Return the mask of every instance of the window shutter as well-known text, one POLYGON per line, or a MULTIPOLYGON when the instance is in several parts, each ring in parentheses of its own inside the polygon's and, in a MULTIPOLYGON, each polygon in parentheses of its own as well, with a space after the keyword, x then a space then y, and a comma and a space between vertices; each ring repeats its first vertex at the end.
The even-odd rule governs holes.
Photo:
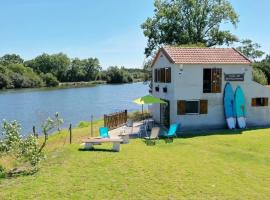
POLYGON ((171 68, 166 68, 165 73, 166 71, 166 81, 164 82, 168 83, 171 83, 171 68))
POLYGON ((206 100, 200 100, 200 114, 208 114, 208 101, 206 100))
POLYGON ((160 80, 161 83, 165 83, 165 68, 162 68, 160 69, 161 73, 161 82, 160 80))
POLYGON ((252 107, 256 107, 256 98, 252 98, 252 103, 251 101, 252 107))
POLYGON ((264 98, 264 106, 268 106, 268 98, 264 98))
POLYGON ((161 70, 159 69, 157 69, 157 76, 158 74, 157 78, 157 82, 161 82, 161 70))
POLYGON ((180 115, 185 115, 186 111, 184 110, 186 110, 185 105, 185 101, 181 100, 180 99, 177 103, 177 114, 180 115))
POLYGON ((154 72, 154 82, 157 82, 157 75, 158 77, 157 69, 155 69, 154 72))

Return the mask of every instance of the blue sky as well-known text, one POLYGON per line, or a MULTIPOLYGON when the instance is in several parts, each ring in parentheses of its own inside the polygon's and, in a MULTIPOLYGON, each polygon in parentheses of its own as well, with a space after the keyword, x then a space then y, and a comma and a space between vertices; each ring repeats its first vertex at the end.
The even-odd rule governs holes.
MULTIPOLYGON (((149 16, 153 15, 153 0, 45 0, 1 0, 0 25, 0 55, 7 53, 16 53, 21 55, 25 59, 30 59, 44 52, 49 53, 54 53, 63 52, 72 57, 86 58, 87 57, 95 57, 99 58, 103 68, 114 65, 123 65, 127 67, 141 67, 144 60, 143 52, 146 45, 146 41, 140 28, 141 23, 149 16)), ((240 16, 240 22, 236 30, 229 26, 227 27, 240 38, 249 38, 261 44, 264 51, 270 53, 270 28, 269 24, 270 14, 269 10, 270 6, 270 0, 264 0, 257 1, 251 0, 230 0, 240 16)))

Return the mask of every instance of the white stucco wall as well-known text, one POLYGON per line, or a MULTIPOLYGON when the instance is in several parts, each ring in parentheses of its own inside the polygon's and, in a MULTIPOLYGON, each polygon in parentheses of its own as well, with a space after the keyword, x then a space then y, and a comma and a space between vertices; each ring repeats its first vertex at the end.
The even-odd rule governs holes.
MULTIPOLYGON (((270 103, 270 88, 261 85, 252 81, 252 67, 247 65, 175 65, 170 63, 165 56, 161 54, 153 67, 153 78, 154 76, 154 69, 158 68, 171 67, 172 73, 172 83, 153 83, 153 95, 159 98, 165 99, 170 101, 170 123, 180 122, 183 130, 207 128, 207 129, 214 128, 225 128, 226 126, 224 115, 223 100, 223 90, 226 83, 224 79, 224 73, 229 74, 238 74, 245 73, 244 81, 234 81, 230 82, 235 90, 238 85, 241 86, 245 94, 247 105, 247 122, 248 126, 261 126, 270 125, 270 111, 269 107, 251 107, 251 99, 257 97, 268 97, 270 103), (203 93, 203 68, 222 68, 222 93, 203 93), (204 115, 177 115, 177 100, 198 100, 200 99, 204 99, 208 100, 208 114, 204 115), (162 88, 166 85, 168 89, 167 93, 163 93, 162 88), (160 91, 156 93, 155 89, 156 85, 160 87, 160 91), (181 72, 180 69, 184 69, 181 72)), ((154 118, 158 122, 160 122, 160 106, 159 104, 151 106, 151 112, 154 118)))

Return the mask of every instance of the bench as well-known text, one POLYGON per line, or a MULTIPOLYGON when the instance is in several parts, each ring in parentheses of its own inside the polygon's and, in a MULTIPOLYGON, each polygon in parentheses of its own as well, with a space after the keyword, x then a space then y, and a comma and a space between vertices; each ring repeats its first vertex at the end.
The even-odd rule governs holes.
POLYGON ((94 145, 99 145, 103 143, 113 143, 113 145, 112 150, 118 152, 120 151, 120 143, 123 142, 123 139, 119 138, 93 138, 91 139, 85 139, 81 141, 85 144, 84 145, 85 149, 93 149, 94 145))

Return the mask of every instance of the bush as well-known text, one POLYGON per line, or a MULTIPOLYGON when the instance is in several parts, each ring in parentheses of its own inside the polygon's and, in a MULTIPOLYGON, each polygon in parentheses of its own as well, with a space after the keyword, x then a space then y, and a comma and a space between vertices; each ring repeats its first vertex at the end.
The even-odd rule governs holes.
POLYGON ((257 68, 253 68, 253 79, 254 81, 263 85, 267 85, 268 83, 267 78, 263 71, 261 69, 257 68))
POLYGON ((141 121, 142 119, 146 119, 151 117, 149 112, 148 111, 144 111, 144 112, 143 116, 141 111, 137 111, 129 114, 128 113, 128 118, 133 120, 134 121, 141 121))
POLYGON ((32 166, 36 166, 44 157, 45 156, 43 152, 40 151, 39 145, 38 141, 36 137, 32 135, 29 135, 26 139, 21 142, 21 153, 23 157, 24 161, 29 162, 32 166))
POLYGON ((2 166, 0 164, 0 178, 5 178, 6 176, 6 169, 2 166))
POLYGON ((7 88, 10 83, 9 77, 7 75, 0 72, 0 89, 5 88, 7 88))
POLYGON ((92 122, 83 121, 79 122, 80 123, 76 126, 79 128, 83 128, 88 127, 92 124, 90 123, 92 122))
POLYGON ((20 74, 15 72, 11 72, 10 74, 9 72, 9 78, 10 76, 11 83, 9 87, 12 88, 22 88, 23 86, 23 82, 25 81, 23 75, 20 74))
POLYGON ((39 146, 38 139, 32 135, 30 135, 26 138, 24 139, 21 134, 21 126, 18 122, 14 121, 10 122, 4 121, 3 126, 3 138, 0 142, 0 153, 4 153, 9 155, 13 155, 16 159, 27 163, 28 161, 32 166, 36 166, 41 160, 44 156, 43 152, 41 151, 40 150, 39 146))
POLYGON ((3 124, 2 129, 3 129, 2 133, 3 137, 0 141, 0 152, 4 152, 8 153, 12 152, 16 152, 21 143, 22 135, 20 134, 21 126, 17 121, 14 121, 10 122, 4 121, 3 124))
POLYGON ((41 78, 42 78, 44 82, 47 87, 54 87, 59 85, 59 81, 57 79, 54 75, 50 73, 45 73, 47 74, 41 74, 41 78))

